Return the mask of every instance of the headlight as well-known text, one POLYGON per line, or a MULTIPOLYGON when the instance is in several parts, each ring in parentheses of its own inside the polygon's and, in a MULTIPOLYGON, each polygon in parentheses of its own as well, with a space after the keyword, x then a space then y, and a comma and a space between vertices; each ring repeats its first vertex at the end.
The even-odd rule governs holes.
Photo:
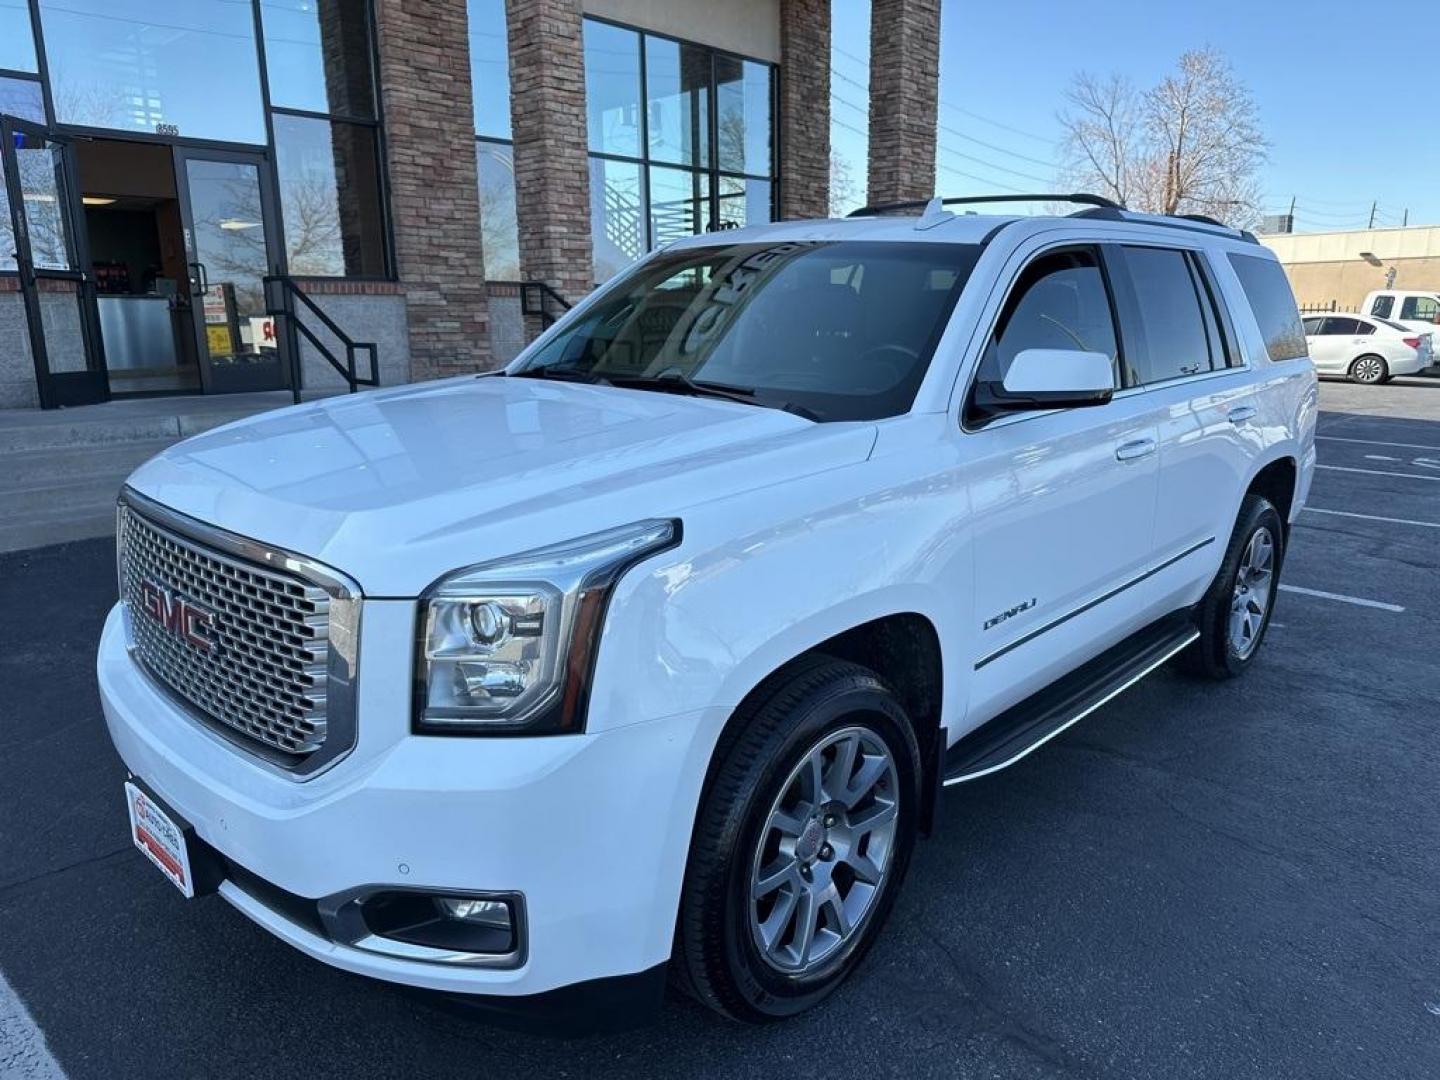
POLYGON ((469 567, 444 577, 429 588, 421 599, 415 722, 416 731, 427 733, 555 734, 582 730, 598 638, 613 587, 625 570, 643 558, 679 543, 679 521, 649 520, 501 560, 469 567))

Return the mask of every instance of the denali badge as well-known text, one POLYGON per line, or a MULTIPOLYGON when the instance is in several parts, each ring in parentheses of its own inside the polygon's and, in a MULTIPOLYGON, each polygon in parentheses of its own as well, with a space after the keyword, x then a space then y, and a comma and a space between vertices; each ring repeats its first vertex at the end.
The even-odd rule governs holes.
POLYGON ((209 634, 214 624, 214 614, 158 583, 148 578, 141 581, 141 607, 146 614, 169 633, 201 651, 208 653, 215 647, 209 634))
POLYGON ((1017 615, 1035 607, 1038 599, 1032 598, 1000 613, 986 620, 983 626, 983 630, 988 630, 1004 622, 1017 615))

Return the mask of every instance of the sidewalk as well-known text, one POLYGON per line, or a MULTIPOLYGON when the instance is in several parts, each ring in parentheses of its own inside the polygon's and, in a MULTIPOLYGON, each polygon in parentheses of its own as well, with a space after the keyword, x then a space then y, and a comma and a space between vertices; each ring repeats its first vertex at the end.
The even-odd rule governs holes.
MULTIPOLYGON (((113 533, 115 500, 123 480, 138 465, 174 442, 233 420, 291 404, 291 393, 283 391, 207 396, 193 395, 129 399, 57 410, 19 409, 0 410, 0 551, 12 551, 113 533)), ((317 391, 306 398, 327 396, 317 391)))

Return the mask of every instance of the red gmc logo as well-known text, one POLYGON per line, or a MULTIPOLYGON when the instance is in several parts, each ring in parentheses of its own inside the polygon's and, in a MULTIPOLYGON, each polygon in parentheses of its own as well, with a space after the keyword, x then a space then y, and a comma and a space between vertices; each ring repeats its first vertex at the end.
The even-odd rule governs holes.
POLYGON ((214 615, 164 586, 148 578, 141 581, 141 606, 143 611, 166 631, 202 652, 211 652, 215 645, 209 634, 214 624, 214 615))

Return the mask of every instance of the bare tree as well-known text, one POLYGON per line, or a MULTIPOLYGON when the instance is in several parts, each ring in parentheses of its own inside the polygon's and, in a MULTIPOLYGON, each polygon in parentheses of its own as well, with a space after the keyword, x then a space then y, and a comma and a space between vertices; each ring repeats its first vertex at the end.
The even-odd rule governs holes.
POLYGON ((1065 133, 1062 144, 1068 177, 1075 186, 1091 189, 1126 206, 1132 202, 1142 152, 1140 144, 1143 138, 1138 121, 1139 105, 1133 84, 1116 73, 1102 79, 1083 72, 1076 75, 1066 93, 1069 107, 1058 116, 1065 133))
POLYGON ((1260 199, 1257 171, 1266 159, 1268 144, 1262 136, 1255 102, 1219 51, 1209 48, 1182 54, 1175 72, 1142 93, 1118 76, 1099 79, 1083 73, 1076 76, 1067 94, 1068 107, 1061 113, 1068 180, 1142 211, 1167 214, 1200 213, 1244 227, 1258 218, 1260 199))
POLYGON ((856 182, 849 161, 832 147, 830 158, 829 210, 831 217, 839 217, 864 204, 864 196, 856 182))

